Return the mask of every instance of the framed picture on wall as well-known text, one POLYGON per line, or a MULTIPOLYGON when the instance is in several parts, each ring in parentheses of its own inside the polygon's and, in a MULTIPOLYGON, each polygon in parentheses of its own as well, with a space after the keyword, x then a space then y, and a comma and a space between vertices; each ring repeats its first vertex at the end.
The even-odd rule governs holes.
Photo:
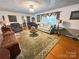
POLYGON ((40 22, 40 15, 37 15, 37 22, 40 22))
POLYGON ((26 16, 28 22, 29 20, 30 22, 30 16, 26 16))
POLYGON ((17 22, 17 19, 15 15, 8 15, 9 21, 12 22, 17 22))
POLYGON ((24 16, 20 17, 23 19, 24 19, 24 16))
POLYGON ((22 17, 21 17, 23 22, 25 22, 25 19, 23 15, 22 17))

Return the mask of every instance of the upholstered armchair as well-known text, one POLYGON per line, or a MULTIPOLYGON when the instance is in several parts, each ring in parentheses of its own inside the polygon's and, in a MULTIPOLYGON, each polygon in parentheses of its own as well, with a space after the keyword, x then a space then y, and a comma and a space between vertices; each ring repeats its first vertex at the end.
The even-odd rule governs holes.
POLYGON ((12 29, 15 33, 22 31, 22 28, 20 24, 18 23, 11 23, 10 25, 12 29))

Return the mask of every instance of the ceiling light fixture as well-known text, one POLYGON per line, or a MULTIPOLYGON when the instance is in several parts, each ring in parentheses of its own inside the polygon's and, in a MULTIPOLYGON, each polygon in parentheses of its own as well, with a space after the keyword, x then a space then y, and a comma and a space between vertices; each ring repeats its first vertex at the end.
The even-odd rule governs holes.
POLYGON ((30 9, 29 7, 30 12, 34 12, 34 6, 32 5, 30 5, 30 9))

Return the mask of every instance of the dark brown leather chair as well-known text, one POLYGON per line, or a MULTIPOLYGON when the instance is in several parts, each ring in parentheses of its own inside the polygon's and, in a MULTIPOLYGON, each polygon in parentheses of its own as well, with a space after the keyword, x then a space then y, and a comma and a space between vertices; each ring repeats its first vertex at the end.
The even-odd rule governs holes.
POLYGON ((21 51, 19 47, 19 44, 15 36, 15 34, 11 29, 10 27, 2 27, 3 36, 3 40, 1 44, 1 48, 5 48, 9 50, 10 52, 10 59, 14 59, 19 55, 21 51))

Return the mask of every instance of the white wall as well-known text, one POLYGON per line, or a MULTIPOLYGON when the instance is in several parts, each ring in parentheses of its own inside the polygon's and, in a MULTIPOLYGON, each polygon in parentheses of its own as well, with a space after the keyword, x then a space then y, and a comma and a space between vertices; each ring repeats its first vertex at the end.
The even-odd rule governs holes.
MULTIPOLYGON (((11 25, 9 24, 14 22, 9 22, 8 15, 16 15, 17 21, 18 23, 22 24, 23 22, 23 21, 21 17, 24 16, 24 18, 26 21, 27 22, 26 16, 32 16, 30 15, 21 13, 13 12, 4 11, 0 11, 0 21, 2 21, 7 25, 11 25), (2 16, 6 17, 5 18, 5 20, 4 22, 2 16)), ((0 35, 2 33, 0 29, 0 35)), ((0 24, 0 28, 1 30, 1 26, 0 24)))
POLYGON ((5 21, 4 22, 8 25, 13 22, 9 22, 8 15, 16 15, 17 19, 17 22, 21 24, 23 23, 21 16, 24 16, 26 19, 26 16, 32 16, 30 15, 21 13, 13 12, 4 11, 0 11, 0 20, 4 20, 2 18, 3 15, 5 17, 5 21))
MULTIPOLYGON (((77 20, 70 20, 70 15, 72 10, 73 11, 79 10, 79 4, 76 4, 72 5, 60 8, 53 10, 45 12, 42 13, 46 13, 50 12, 48 13, 53 12, 61 11, 60 15, 60 19, 64 21, 71 23, 70 24, 69 28, 76 29, 78 29, 79 31, 79 19, 77 20)), ((68 26, 64 26, 62 27, 66 27, 68 26)), ((61 24, 61 26, 62 26, 62 25, 61 24)))

